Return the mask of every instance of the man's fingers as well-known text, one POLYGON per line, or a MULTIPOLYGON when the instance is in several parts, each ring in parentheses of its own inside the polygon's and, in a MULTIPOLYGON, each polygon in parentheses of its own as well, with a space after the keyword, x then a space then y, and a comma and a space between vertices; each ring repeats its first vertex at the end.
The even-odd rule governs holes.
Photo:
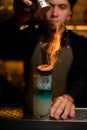
POLYGON ((24 4, 28 5, 26 6, 31 6, 32 5, 32 1, 30 0, 22 0, 24 4))
POLYGON ((51 110, 50 114, 52 118, 57 119, 66 119, 68 117, 73 118, 75 115, 75 105, 69 100, 68 99, 61 96, 59 97, 54 100, 53 100, 51 108, 51 110))

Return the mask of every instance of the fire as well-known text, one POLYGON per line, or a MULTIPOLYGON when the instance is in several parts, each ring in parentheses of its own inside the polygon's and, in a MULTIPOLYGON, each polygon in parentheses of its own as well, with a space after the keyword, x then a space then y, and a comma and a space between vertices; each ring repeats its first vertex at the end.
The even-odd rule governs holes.
POLYGON ((37 69, 43 72, 49 72, 54 68, 52 67, 54 66, 50 65, 44 64, 46 65, 41 65, 37 66, 37 69))
POLYGON ((41 66, 43 67, 39 66, 37 68, 42 71, 47 71, 45 70, 49 71, 47 70, 52 70, 56 62, 57 58, 56 57, 56 53, 60 48, 60 43, 61 35, 59 33, 59 28, 58 24, 54 25, 56 26, 56 32, 55 32, 53 40, 50 42, 43 43, 41 46, 42 50, 44 53, 45 54, 46 54, 47 61, 48 61, 47 65, 43 65, 41 66))

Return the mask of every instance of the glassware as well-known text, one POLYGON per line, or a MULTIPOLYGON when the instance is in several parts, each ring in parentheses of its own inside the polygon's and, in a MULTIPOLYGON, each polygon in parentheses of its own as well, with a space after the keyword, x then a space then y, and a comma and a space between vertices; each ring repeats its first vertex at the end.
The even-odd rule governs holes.
POLYGON ((39 70, 39 67, 43 66, 44 67, 48 66, 46 65, 40 65, 42 66, 38 66, 37 74, 34 78, 34 82, 33 95, 33 116, 37 118, 46 117, 48 117, 50 112, 51 103, 52 99, 52 78, 51 71, 45 71, 39 70))

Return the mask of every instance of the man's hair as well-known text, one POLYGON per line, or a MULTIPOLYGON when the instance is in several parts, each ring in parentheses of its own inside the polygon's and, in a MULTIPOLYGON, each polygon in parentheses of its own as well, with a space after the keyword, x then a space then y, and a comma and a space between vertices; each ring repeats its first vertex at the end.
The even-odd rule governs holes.
POLYGON ((77 1, 78 0, 68 0, 70 4, 71 8, 73 8, 73 7, 77 1))

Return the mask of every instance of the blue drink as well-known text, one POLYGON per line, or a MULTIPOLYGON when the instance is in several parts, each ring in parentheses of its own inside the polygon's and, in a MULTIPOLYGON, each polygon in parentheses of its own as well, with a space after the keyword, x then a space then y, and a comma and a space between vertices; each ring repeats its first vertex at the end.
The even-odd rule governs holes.
POLYGON ((33 115, 36 117, 41 117, 49 115, 51 104, 52 94, 51 90, 47 91, 40 91, 34 94, 33 95, 33 115))

